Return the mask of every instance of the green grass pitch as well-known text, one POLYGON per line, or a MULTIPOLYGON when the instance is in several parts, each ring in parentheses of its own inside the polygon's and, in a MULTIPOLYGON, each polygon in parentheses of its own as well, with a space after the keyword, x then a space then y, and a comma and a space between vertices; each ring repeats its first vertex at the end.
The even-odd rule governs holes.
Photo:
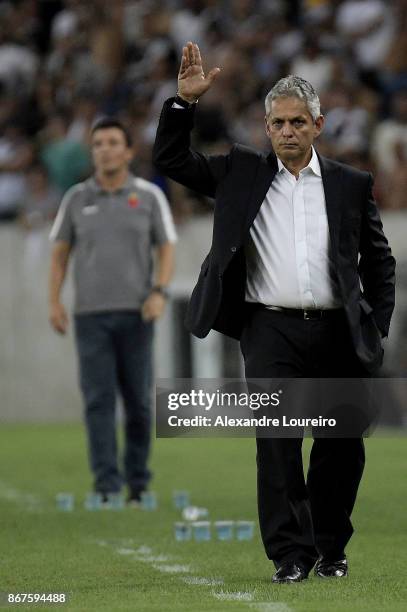
MULTIPOLYGON (((401 612, 407 610, 406 570, 407 566, 407 456, 405 439, 399 437, 373 438, 366 441, 367 463, 353 520, 355 533, 348 549, 350 576, 344 580, 320 580, 314 576, 299 585, 272 585, 270 579, 274 568, 265 557, 257 529, 255 489, 255 445, 253 439, 179 439, 154 441, 152 459, 154 478, 151 489, 158 493, 159 509, 152 512, 137 510, 87 512, 83 509, 82 501, 90 485, 83 428, 79 425, 2 425, 0 436, 0 592, 68 592, 68 604, 4 606, 7 610, 92 610, 148 612, 250 611, 269 612, 401 612), (172 503, 172 489, 189 489, 194 504, 209 508, 210 520, 233 519, 256 519, 256 534, 251 542, 174 542, 173 523, 180 518, 172 503), (79 501, 73 513, 59 513, 55 507, 55 493, 71 490, 79 501)), ((306 440, 303 451, 307 457, 310 442, 306 440)))

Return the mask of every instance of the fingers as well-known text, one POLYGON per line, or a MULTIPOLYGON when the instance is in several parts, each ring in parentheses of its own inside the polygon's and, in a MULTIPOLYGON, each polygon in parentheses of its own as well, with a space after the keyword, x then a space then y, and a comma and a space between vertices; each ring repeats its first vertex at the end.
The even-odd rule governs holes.
POLYGON ((202 66, 202 63, 198 47, 193 42, 188 42, 186 46, 183 47, 182 52, 181 62, 179 72, 180 75, 184 74, 190 66, 198 65, 202 66))
POLYGON ((60 320, 54 320, 50 322, 54 330, 58 333, 62 335, 64 335, 66 332, 67 327, 66 323, 60 320))
POLYGON ((65 334, 67 330, 68 326, 68 318, 66 313, 64 309, 60 308, 52 311, 49 318, 51 325, 56 332, 60 334, 65 334))
POLYGON ((209 72, 206 78, 209 82, 211 82, 217 77, 220 72, 221 71, 219 67, 215 67, 209 72))
POLYGON ((154 309, 155 308, 149 307, 151 306, 147 306, 142 309, 142 317, 143 321, 148 322, 152 321, 157 318, 157 315, 154 309))
POLYGON ((66 326, 64 325, 57 327, 57 332, 62 335, 65 335, 66 333, 66 326))
POLYGON ((186 57, 186 68, 191 65, 195 65, 202 66, 202 61, 198 45, 190 41, 189 40, 186 47, 183 47, 183 58, 186 57))
POLYGON ((64 317, 60 317, 58 321, 56 326, 57 330, 60 334, 65 334, 67 329, 67 321, 64 317))
POLYGON ((182 52, 181 62, 180 67, 179 74, 183 74, 187 69, 189 65, 188 49, 184 45, 182 52))
POLYGON ((188 42, 187 45, 188 53, 189 65, 194 65, 195 63, 195 54, 194 49, 195 45, 191 42, 188 42))
POLYGON ((197 44, 194 44, 194 56, 195 64, 199 66, 202 66, 202 61, 199 48, 197 44))
POLYGON ((148 297, 147 299, 142 306, 141 313, 143 321, 147 322, 152 320, 152 316, 150 304, 148 297))
POLYGON ((143 310, 142 313, 142 320, 145 322, 149 322, 153 319, 152 318, 150 313, 143 310))
MULTIPOLYGON (((206 77, 203 71, 201 54, 198 45, 190 41, 189 40, 182 50, 182 57, 178 77, 179 85, 184 79, 188 86, 188 95, 193 96, 197 99, 209 88, 213 80, 217 77, 220 72, 220 68, 216 67, 211 70, 206 77)), ((185 94, 187 87, 182 87, 185 94)))
POLYGON ((162 315, 165 305, 165 299, 160 295, 155 294, 151 294, 144 303, 141 310, 142 314, 143 321, 152 321, 158 318, 162 315))

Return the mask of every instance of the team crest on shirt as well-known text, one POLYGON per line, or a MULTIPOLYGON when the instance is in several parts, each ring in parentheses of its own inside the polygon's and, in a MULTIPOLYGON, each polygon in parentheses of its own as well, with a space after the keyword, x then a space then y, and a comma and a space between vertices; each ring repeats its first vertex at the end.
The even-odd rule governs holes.
POLYGON ((99 211, 99 207, 96 205, 85 205, 82 210, 82 214, 87 215, 91 215, 96 213, 99 211))
POLYGON ((131 192, 128 197, 128 204, 131 208, 135 208, 139 205, 140 201, 136 192, 131 192))

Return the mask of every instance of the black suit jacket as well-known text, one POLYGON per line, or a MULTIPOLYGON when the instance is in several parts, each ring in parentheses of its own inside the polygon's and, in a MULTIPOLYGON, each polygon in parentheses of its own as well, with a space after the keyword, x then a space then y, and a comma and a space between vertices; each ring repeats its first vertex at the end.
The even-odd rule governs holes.
MULTIPOLYGON (((198 337, 205 337, 212 328, 239 340, 245 322, 247 306, 245 300, 246 266, 244 248, 252 224, 278 169, 276 155, 272 152, 267 157, 245 146, 234 145, 229 153, 224 155, 205 155, 190 149, 190 139, 195 109, 173 109, 171 98, 164 103, 159 123, 153 153, 153 162, 162 173, 182 184, 215 199, 212 246, 201 267, 199 278, 191 297, 186 318, 187 329, 198 337)), ((395 300, 395 262, 383 231, 379 214, 372 193, 373 180, 370 174, 319 156, 321 167, 334 267, 356 352, 368 370, 374 372, 382 362, 381 336, 387 336, 395 300)))

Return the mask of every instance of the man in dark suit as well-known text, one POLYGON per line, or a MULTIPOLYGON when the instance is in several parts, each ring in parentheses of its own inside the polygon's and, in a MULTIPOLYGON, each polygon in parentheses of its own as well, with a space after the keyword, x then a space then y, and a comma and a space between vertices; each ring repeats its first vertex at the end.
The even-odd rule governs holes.
MULTIPOLYGON (((293 75, 280 80, 266 96, 265 128, 274 149, 267 157, 238 144, 226 155, 204 155, 190 149, 190 137, 196 103, 220 73, 219 67, 204 75, 198 46, 190 42, 183 49, 177 96, 166 101, 161 116, 154 149, 154 163, 163 173, 190 188, 215 199, 213 242, 190 300, 186 321, 188 329, 196 336, 205 337, 212 328, 240 340, 247 378, 298 377, 371 377, 380 366, 383 358, 382 339, 387 336, 394 304, 394 279, 395 265, 372 193, 372 175, 318 156, 312 142, 320 134, 324 122, 318 98, 311 84, 293 75)), ((364 466, 363 438, 316 438, 313 443, 308 474, 305 483, 301 452, 302 438, 257 438, 259 524, 266 553, 276 566, 273 582, 297 582, 306 578, 313 565, 319 577, 342 577, 348 575, 345 547, 352 534, 351 515, 364 466)))

